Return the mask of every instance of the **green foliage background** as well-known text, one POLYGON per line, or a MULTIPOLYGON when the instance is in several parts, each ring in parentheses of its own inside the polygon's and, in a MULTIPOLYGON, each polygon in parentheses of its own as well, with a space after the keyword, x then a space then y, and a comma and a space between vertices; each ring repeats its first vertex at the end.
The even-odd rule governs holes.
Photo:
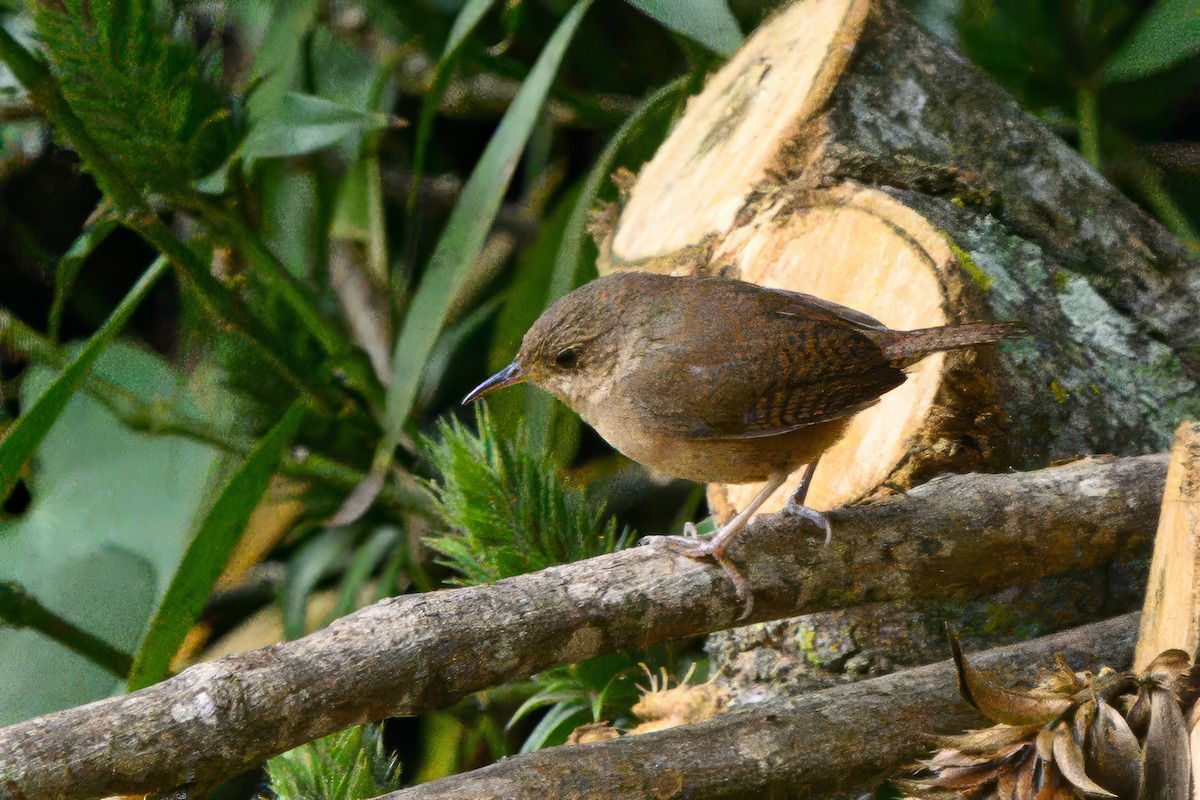
MULTIPOLYGON (((290 638, 380 597, 463 581, 487 581, 626 545, 630 529, 665 531, 696 515, 700 493, 680 484, 662 486, 608 450, 548 396, 524 388, 499 395, 477 421, 457 407, 467 389, 509 361, 525 329, 550 302, 594 275, 588 215, 618 194, 609 176, 649 159, 688 97, 775 5, 767 0, 508 0, 224 0, 31 0, 2 7, 0 133, 0 582, 0 725, 164 679, 195 626, 216 640, 254 614, 274 614, 290 638), (253 565, 236 580, 219 578, 246 551, 253 565)), ((993 75, 1185 242, 1200 249, 1200 13, 1186 0, 911 0, 916 17, 993 75)), ((687 644, 650 653, 620 654, 548 673, 538 683, 497 688, 459 707, 327 743, 270 770, 296 787, 322 785, 321 773, 354 772, 330 797, 395 780, 390 751, 399 748, 406 781, 427 780, 517 751, 559 742, 580 722, 627 716, 638 661, 685 668, 699 653, 687 644)))

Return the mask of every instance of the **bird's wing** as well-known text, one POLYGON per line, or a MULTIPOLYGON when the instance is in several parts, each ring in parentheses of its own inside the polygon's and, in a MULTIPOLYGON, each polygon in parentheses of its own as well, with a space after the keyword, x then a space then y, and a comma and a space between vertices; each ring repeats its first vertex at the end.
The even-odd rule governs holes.
POLYGON ((860 311, 814 296, 803 293, 779 289, 767 288, 763 290, 775 298, 774 313, 784 316, 823 322, 848 325, 861 330, 874 331, 884 331, 888 329, 880 321, 860 311))
POLYGON ((761 339, 736 339, 711 347, 689 349, 686 354, 688 370, 670 367, 684 357, 667 342, 656 352, 646 354, 647 361, 637 375, 646 380, 645 385, 629 387, 648 413, 654 416, 662 427, 683 435, 705 438, 745 438, 770 436, 853 415, 905 380, 905 373, 885 360, 878 345, 850 324, 811 320, 811 316, 781 325, 761 339), (663 358, 661 369, 651 362, 663 358))
POLYGON ((787 433, 806 426, 849 417, 878 402, 880 396, 904 381, 905 377, 902 371, 888 367, 882 370, 844 377, 836 384, 816 384, 781 386, 753 399, 755 404, 738 419, 730 416, 715 420, 706 426, 712 438, 757 438, 787 433))
POLYGON ((840 375, 835 379, 815 381, 811 383, 784 383, 759 387, 754 391, 743 392, 737 407, 741 414, 711 413, 697 428, 697 433, 717 439, 749 439, 793 432, 798 428, 851 416, 876 403, 884 393, 905 382, 905 373, 891 366, 883 366, 866 371, 840 375))

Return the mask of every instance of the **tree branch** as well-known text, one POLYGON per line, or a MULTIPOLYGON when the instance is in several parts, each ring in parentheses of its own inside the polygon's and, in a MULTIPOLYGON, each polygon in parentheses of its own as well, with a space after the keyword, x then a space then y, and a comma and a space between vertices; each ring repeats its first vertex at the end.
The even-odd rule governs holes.
MULTIPOLYGON (((594 744, 566 745, 510 758, 487 767, 385 795, 376 800, 486 800, 517 797, 685 797, 695 799, 749 797, 825 797, 836 792, 870 792, 871 784, 894 774, 934 746, 929 736, 987 726, 987 721, 959 697, 953 661, 947 661, 720 714, 701 722, 594 744)), ((1139 614, 1134 612, 1113 619, 969 656, 973 666, 1005 673, 1004 683, 1029 682, 1051 668, 1057 654, 1076 670, 1127 666, 1131 659, 1139 614)))
MULTIPOLYGON (((0 730, 0 797, 88 797, 210 785, 273 755, 355 723, 428 711, 491 685, 518 680, 555 665, 579 662, 600 654, 737 626, 741 606, 724 571, 677 555, 660 545, 650 545, 481 586, 386 599, 301 639, 195 666, 167 681, 134 693, 47 715, 0 730)), ((1151 541, 1165 477, 1166 456, 1091 458, 1032 473, 948 476, 882 502, 830 512, 834 544, 823 547, 823 533, 784 515, 759 518, 731 551, 755 590, 754 622, 883 599, 975 596, 1053 574, 1103 563, 1151 541)))

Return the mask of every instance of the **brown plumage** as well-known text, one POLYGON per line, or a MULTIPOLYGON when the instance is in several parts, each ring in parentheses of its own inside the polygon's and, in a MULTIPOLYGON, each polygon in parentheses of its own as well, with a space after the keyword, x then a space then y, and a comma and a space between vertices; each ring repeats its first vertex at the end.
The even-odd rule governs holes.
MULTIPOLYGON (((672 537, 675 546, 693 556, 713 556, 728 567, 724 551, 753 511, 798 465, 811 464, 842 435, 851 417, 906 380, 904 367, 933 352, 991 342, 1020 333, 1012 324, 959 325, 905 332, 890 330, 868 315, 812 296, 721 278, 676 277, 629 270, 600 278, 559 299, 530 328, 513 363, 468 395, 467 402, 500 387, 527 380, 559 396, 621 453, 661 472, 701 482, 744 483, 768 480, 768 488, 709 541, 672 537)), ((792 510, 829 529, 824 517, 802 506, 807 478, 796 493, 792 510)), ((739 593, 750 603, 744 582, 736 575, 739 593)))

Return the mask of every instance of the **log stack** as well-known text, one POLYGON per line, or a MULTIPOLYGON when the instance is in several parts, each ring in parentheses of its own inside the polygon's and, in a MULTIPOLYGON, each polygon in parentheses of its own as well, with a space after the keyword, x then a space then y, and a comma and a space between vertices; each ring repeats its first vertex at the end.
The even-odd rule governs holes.
MULTIPOLYGON (((909 380, 855 420, 843 441, 823 458, 808 498, 811 506, 829 508, 865 498, 883 486, 907 488, 940 473, 1037 467, 1085 453, 1131 454, 1164 450, 1178 421, 1199 411, 1200 286, 1186 282, 1190 262, 1181 244, 1104 180, 1067 145, 964 59, 891 4, 857 0, 799 0, 766 22, 690 102, 668 139, 633 182, 618 217, 601 242, 601 272, 634 268, 674 273, 719 274, 816 295, 862 310, 892 327, 907 329, 986 319, 1023 321, 1034 335, 998 346, 935 355, 914 366, 909 380)), ((719 517, 727 517, 757 492, 758 486, 711 486, 708 500, 719 517)), ((762 509, 779 510, 795 481, 762 509)))

